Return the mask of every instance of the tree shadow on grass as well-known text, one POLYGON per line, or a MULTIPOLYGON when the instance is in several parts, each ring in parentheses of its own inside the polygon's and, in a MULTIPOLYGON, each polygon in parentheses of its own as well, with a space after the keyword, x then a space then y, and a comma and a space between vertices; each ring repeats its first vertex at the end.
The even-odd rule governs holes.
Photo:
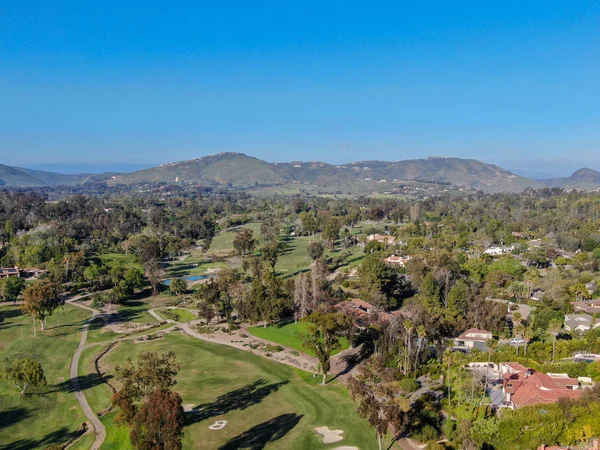
POLYGON ((281 415, 261 424, 255 426, 241 434, 235 437, 219 448, 219 450, 235 450, 239 449, 254 450, 261 450, 267 445, 282 438, 297 425, 303 416, 290 413, 281 415))
POLYGON ((260 379, 252 383, 223 395, 217 398, 214 402, 206 404, 198 405, 193 411, 188 414, 187 419, 188 424, 197 423, 213 416, 221 415, 234 410, 243 410, 251 406, 261 403, 264 398, 277 391, 280 387, 289 383, 288 380, 278 383, 267 384, 264 379, 260 379))
POLYGON ((74 437, 78 436, 81 433, 77 431, 71 432, 67 427, 63 427, 47 435, 41 439, 21 439, 10 443, 4 444, 5 443, 0 444, 0 450, 26 450, 44 448, 54 445, 63 443, 74 437))
POLYGON ((70 393, 88 390, 97 386, 108 382, 113 377, 110 375, 102 377, 95 373, 91 373, 77 377, 78 390, 73 384, 70 378, 62 382, 51 386, 51 389, 39 395, 57 392, 65 392, 70 393))
POLYGON ((0 411, 0 433, 3 429, 14 425, 30 416, 29 410, 19 407, 15 407, 4 411, 0 411))
POLYGON ((18 308, 0 308, 0 329, 10 328, 6 325, 20 326, 18 325, 14 325, 13 322, 5 322, 6 320, 14 318, 23 315, 22 311, 18 308))

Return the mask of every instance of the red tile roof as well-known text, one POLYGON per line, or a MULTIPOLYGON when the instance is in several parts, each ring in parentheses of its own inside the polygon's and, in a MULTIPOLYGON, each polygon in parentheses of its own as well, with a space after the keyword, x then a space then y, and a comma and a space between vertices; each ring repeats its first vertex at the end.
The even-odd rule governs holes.
POLYGON ((561 398, 569 398, 576 399, 582 394, 582 390, 576 389, 579 385, 577 379, 551 376, 545 373, 536 371, 531 369, 526 369, 518 363, 507 363, 505 364, 515 369, 524 369, 526 370, 519 370, 515 373, 508 373, 503 375, 504 380, 503 382, 504 392, 511 394, 511 400, 516 407, 520 407, 544 403, 555 403, 561 398))

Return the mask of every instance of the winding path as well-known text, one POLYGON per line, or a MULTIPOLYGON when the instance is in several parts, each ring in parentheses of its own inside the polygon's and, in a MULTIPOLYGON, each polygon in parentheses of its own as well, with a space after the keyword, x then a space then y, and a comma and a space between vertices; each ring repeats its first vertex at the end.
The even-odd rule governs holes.
POLYGON ((79 385, 78 374, 78 365, 81 354, 85 347, 86 343, 89 325, 99 315, 99 311, 75 302, 84 296, 79 296, 71 299, 65 302, 72 305, 92 312, 92 316, 88 319, 82 329, 80 343, 72 359, 70 369, 70 380, 76 397, 84 413, 94 428, 95 436, 95 441, 89 450, 99 450, 103 443, 106 437, 106 429, 98 417, 91 408, 84 394, 79 385))

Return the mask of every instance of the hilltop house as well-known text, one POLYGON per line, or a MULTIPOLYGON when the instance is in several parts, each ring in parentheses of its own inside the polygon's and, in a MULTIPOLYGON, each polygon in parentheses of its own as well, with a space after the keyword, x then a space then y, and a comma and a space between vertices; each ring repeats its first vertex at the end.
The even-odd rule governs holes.
POLYGON ((574 399, 579 398, 582 392, 577 379, 570 378, 567 374, 557 374, 540 372, 527 368, 516 362, 500 363, 500 371, 503 381, 503 401, 501 406, 513 409, 529 405, 555 403, 561 398, 569 398, 574 399))
POLYGON ((593 328, 600 326, 600 321, 595 321, 594 317, 588 314, 582 313, 576 314, 566 314, 564 322, 565 328, 568 331, 573 331, 584 332, 588 331, 593 328))
POLYGON ((589 314, 595 314, 600 313, 600 297, 599 299, 585 300, 581 301, 577 301, 573 303, 575 313, 576 312, 583 312, 589 314))
POLYGON ((397 265, 402 267, 406 266, 404 265, 412 258, 409 256, 401 256, 391 255, 384 259, 384 262, 391 265, 397 265))
POLYGON ((492 338, 492 332, 485 330, 481 330, 474 328, 472 328, 465 331, 454 340, 454 345, 453 350, 466 351, 470 351, 475 348, 483 351, 487 351, 486 341, 492 338))

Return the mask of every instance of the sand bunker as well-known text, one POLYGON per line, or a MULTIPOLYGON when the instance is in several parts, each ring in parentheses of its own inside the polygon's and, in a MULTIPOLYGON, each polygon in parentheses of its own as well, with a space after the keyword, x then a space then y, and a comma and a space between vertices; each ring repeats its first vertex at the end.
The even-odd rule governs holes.
POLYGON ((208 427, 211 430, 220 430, 224 428, 227 424, 227 420, 222 420, 218 421, 208 427))
POLYGON ((322 435, 323 437, 321 440, 322 443, 327 444, 338 442, 343 440, 343 436, 340 436, 345 432, 342 430, 330 430, 327 426, 314 428, 315 432, 322 435))

